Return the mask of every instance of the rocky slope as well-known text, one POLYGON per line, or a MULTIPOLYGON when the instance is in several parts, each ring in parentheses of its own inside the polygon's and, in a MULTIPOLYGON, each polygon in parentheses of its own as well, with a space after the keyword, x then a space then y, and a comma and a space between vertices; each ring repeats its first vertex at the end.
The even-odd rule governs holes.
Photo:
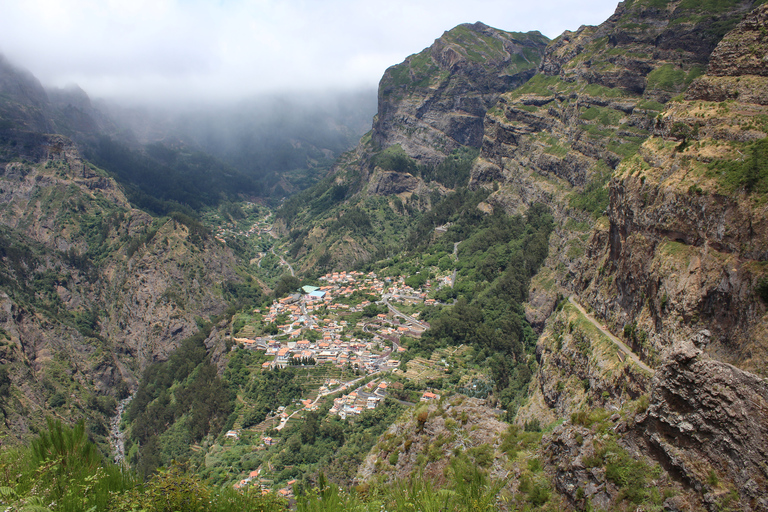
POLYGON ((405 227, 411 214, 429 209, 434 201, 454 188, 466 184, 467 177, 454 170, 469 164, 482 140, 484 114, 502 93, 523 83, 534 75, 548 39, 537 32, 509 33, 477 23, 461 25, 444 33, 432 46, 388 69, 380 81, 378 112, 371 132, 362 138, 359 145, 338 160, 331 175, 307 192, 292 199, 280 212, 285 233, 302 234, 294 243, 292 254, 302 259, 307 270, 317 265, 344 269, 360 263, 399 245, 407 231, 405 227), (334 229, 334 223, 351 212, 355 213, 357 229, 334 229), (365 229, 368 225, 388 234, 383 238, 365 229))
POLYGON ((0 232, 3 238, 0 267, 2 363, 9 371, 12 387, 4 398, 5 424, 16 438, 23 438, 51 412, 69 419, 84 415, 97 417, 95 423, 104 426, 100 413, 111 414, 112 396, 122 397, 136 383, 142 369, 151 361, 164 358, 182 339, 198 331, 198 323, 221 313, 228 307, 221 284, 242 281, 236 271, 237 262, 231 252, 184 217, 157 219, 131 207, 113 180, 81 158, 75 145, 64 136, 5 132, 0 165, 0 232))
POLYGON ((479 147, 483 137, 483 118, 488 108, 494 104, 500 94, 523 84, 535 73, 548 39, 537 32, 511 34, 479 23, 463 24, 445 33, 428 48, 386 71, 380 82, 378 113, 373 125, 373 141, 378 147, 385 148, 400 143, 408 156, 423 164, 438 163, 454 150, 463 146, 479 147))
MULTIPOLYGON (((578 31, 565 33, 548 46, 538 74, 525 85, 504 94, 486 116, 484 140, 480 156, 472 170, 471 187, 497 188, 489 199, 489 205, 511 212, 522 212, 535 201, 550 204, 561 223, 550 244, 550 269, 560 268, 553 276, 555 283, 568 290, 581 270, 579 264, 587 249, 589 231, 608 206, 608 194, 604 186, 622 160, 634 154, 656 127, 656 120, 670 98, 682 92, 704 71, 711 52, 727 29, 734 26, 755 2, 734 2, 708 6, 682 1, 662 2, 636 1, 621 3, 612 17, 598 27, 582 27, 578 31)), ((554 292, 540 287, 532 299, 547 307, 539 312, 532 311, 531 319, 540 323, 552 310, 554 292)))
MULTIPOLYGON (((529 316, 542 319, 555 302, 544 300, 562 286, 577 292, 578 299, 591 306, 591 314, 625 340, 656 371, 652 379, 628 379, 617 369, 619 352, 600 361, 601 334, 584 330, 585 318, 567 304, 547 321, 537 349, 538 368, 528 404, 519 411, 518 422, 572 416, 546 439, 546 459, 556 487, 574 507, 597 506, 610 509, 651 499, 669 510, 767 510, 763 497, 766 481, 764 449, 752 440, 764 438, 763 428, 768 422, 765 406, 765 302, 763 291, 766 244, 764 145, 768 132, 765 122, 766 72, 756 63, 766 52, 764 37, 768 8, 763 5, 747 15, 713 50, 705 75, 695 79, 683 94, 668 101, 635 154, 624 158, 611 174, 604 214, 589 232, 572 220, 551 240, 549 267, 536 280, 529 316), (648 484, 667 489, 658 497, 634 495, 632 480, 615 471, 627 455, 646 466, 653 478, 648 484), (609 438, 601 433, 596 407, 621 413, 611 416, 609 438), (627 400, 639 397, 637 405, 627 409, 627 400)), ((531 190, 529 178, 542 175, 519 163, 518 173, 510 172, 520 147, 514 147, 509 160, 499 160, 529 195, 551 191, 563 215, 573 215, 573 202, 557 178, 531 190)), ((496 205, 524 207, 526 195, 497 193, 496 205)), ((536 135, 519 135, 523 142, 536 135)))
POLYGON ((682 99, 669 103, 653 133, 636 156, 622 163, 611 182, 608 225, 594 232, 588 249, 589 260, 577 286, 594 307, 618 329, 629 324, 636 349, 642 353, 659 352, 679 339, 696 339, 712 357, 764 374, 768 357, 765 326, 765 304, 761 294, 764 262, 768 251, 768 220, 764 200, 764 176, 759 167, 764 150, 762 142, 768 133, 766 125, 768 78, 754 73, 753 55, 768 50, 760 31, 766 31, 766 7, 762 7, 749 15, 713 52, 708 73, 695 81, 682 99))

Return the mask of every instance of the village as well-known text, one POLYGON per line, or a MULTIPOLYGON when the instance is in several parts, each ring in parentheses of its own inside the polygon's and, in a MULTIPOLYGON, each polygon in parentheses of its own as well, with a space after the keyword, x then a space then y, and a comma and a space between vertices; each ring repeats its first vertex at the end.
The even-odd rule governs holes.
MULTIPOLYGON (((231 337, 237 347, 262 353, 262 371, 288 367, 320 368, 329 365, 343 370, 354 379, 327 378, 309 398, 296 396, 292 403, 280 406, 265 423, 272 425, 273 433, 261 430, 259 449, 265 450, 279 443, 281 438, 275 434, 285 429, 290 421, 320 408, 323 398, 333 399, 327 415, 346 420, 378 407, 387 396, 391 386, 402 388, 402 384, 385 379, 391 371, 408 376, 407 372, 399 370, 401 356, 407 349, 399 343, 403 337, 418 338, 430 326, 419 318, 419 306, 436 304, 435 299, 429 298, 426 290, 452 285, 456 275, 434 276, 420 290, 406 284, 407 276, 380 276, 375 272, 341 271, 324 274, 317 279, 317 286, 304 286, 270 304, 256 309, 248 323, 231 337)), ((230 235, 260 240, 260 251, 251 262, 261 268, 261 261, 270 251, 294 274, 289 264, 275 252, 270 240, 275 238, 270 216, 258 217, 238 228, 224 227, 219 229, 215 237, 224 244, 230 235)), ((234 484, 235 488, 260 487, 263 492, 271 492, 274 483, 264 475, 273 471, 266 465, 252 470, 234 484)), ((289 480, 276 492, 285 497, 292 498, 294 481, 289 480)), ((437 400, 441 396, 425 390, 420 397, 421 401, 437 400)), ((236 442, 242 433, 238 429, 227 431, 225 438, 236 442)), ((443 363, 422 362, 431 369, 443 363)))
POLYGON ((434 301, 426 298, 426 293, 418 291, 404 284, 404 278, 384 278, 380 280, 373 271, 367 274, 352 271, 328 274, 319 278, 325 285, 319 287, 305 286, 300 291, 273 302, 263 317, 263 322, 268 324, 283 320, 277 327, 277 334, 251 338, 235 336, 234 341, 252 350, 261 350, 274 359, 263 363, 264 368, 283 367, 294 364, 331 364, 371 373, 393 368, 399 364, 391 355, 406 350, 397 343, 402 336, 418 337, 429 326, 414 317, 400 313, 389 301, 403 301, 429 303, 434 301), (351 324, 344 317, 344 313, 360 313, 378 302, 389 311, 351 324), (308 332, 314 339, 304 338, 308 332), (349 300, 354 294, 359 300, 349 300))
MULTIPOLYGON (((391 383, 381 377, 401 364, 397 355, 407 351, 399 343, 402 336, 419 337, 429 325, 418 320, 418 314, 409 315, 401 312, 392 303, 415 305, 435 303, 423 292, 406 285, 403 277, 380 277, 374 272, 342 272, 327 273, 319 278, 321 286, 305 286, 288 296, 275 301, 266 309, 260 310, 262 325, 276 324, 277 332, 269 335, 232 338, 242 348, 263 352, 269 359, 261 364, 264 370, 289 366, 307 366, 330 365, 355 371, 359 376, 347 382, 334 379, 327 380, 318 388, 316 398, 295 398, 293 407, 282 406, 275 412, 279 422, 274 431, 281 431, 293 417, 303 412, 316 410, 322 398, 336 394, 327 413, 345 420, 376 408, 385 398, 391 383), (352 314, 366 311, 370 316, 352 314), (345 320, 351 316, 360 320, 345 320)), ((236 488, 258 485, 266 492, 270 482, 260 477, 263 468, 258 468, 235 484, 236 488)), ((267 448, 277 443, 277 439, 265 434, 261 437, 262 447, 267 448)), ((286 497, 292 497, 292 481, 277 492, 286 497)), ((422 402, 437 399, 439 395, 426 391, 421 397, 422 402)), ((227 438, 237 439, 240 433, 233 430, 226 433, 227 438)))

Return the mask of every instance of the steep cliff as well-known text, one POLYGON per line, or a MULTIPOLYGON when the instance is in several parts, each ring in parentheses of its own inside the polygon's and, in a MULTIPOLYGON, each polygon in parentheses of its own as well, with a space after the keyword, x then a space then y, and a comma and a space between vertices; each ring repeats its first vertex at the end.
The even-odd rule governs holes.
POLYGON ((286 234, 293 232, 292 255, 303 259, 305 267, 346 268, 401 247, 410 221, 452 190, 467 185, 469 167, 482 141, 484 115, 502 93, 523 83, 536 72, 548 40, 538 32, 510 33, 476 23, 461 25, 446 32, 428 48, 387 69, 380 82, 378 112, 371 132, 363 137, 357 147, 340 158, 327 178, 311 189, 290 199, 278 213, 286 234))
MULTIPOLYGON (((608 208, 609 195, 605 185, 621 161, 635 154, 656 127, 657 119, 670 99, 683 91, 704 72, 710 54, 724 33, 749 11, 754 2, 730 2, 707 5, 679 0, 667 2, 638 1, 621 3, 612 17, 598 27, 581 27, 577 32, 566 32, 549 45, 537 75, 521 87, 504 94, 486 116, 484 139, 480 156, 472 168, 471 187, 496 188, 488 200, 489 205, 511 212, 521 212, 534 202, 545 202, 552 206, 561 223, 550 244, 552 278, 555 286, 573 290, 572 284, 582 271, 580 264, 589 244, 589 234, 593 226, 603 226, 606 220, 598 220, 608 208)), ((530 319, 539 324, 552 311, 555 289, 534 288, 533 300, 545 308, 532 308, 530 319)))
MULTIPOLYGON (((535 281, 528 313, 544 331, 536 350, 539 367, 531 387, 531 397, 517 416, 520 424, 538 417, 548 422, 570 414, 570 420, 545 438, 544 456, 558 490, 574 508, 593 506, 611 509, 626 503, 656 502, 668 510, 765 510, 766 454, 758 441, 767 422, 765 401, 766 335, 765 328, 766 186, 766 73, 763 65, 768 7, 762 6, 749 13, 713 50, 705 74, 696 78, 678 95, 668 99, 648 127, 649 137, 605 175, 604 201, 593 220, 577 212, 578 198, 600 198, 593 187, 576 194, 558 178, 542 181, 540 160, 522 160, 520 146, 537 135, 531 124, 516 124, 518 140, 500 159, 502 171, 530 196, 550 191, 563 219, 572 217, 551 241, 548 266, 535 281), (587 308, 585 312, 566 302, 545 322, 546 312, 554 308, 553 296, 569 287, 587 308), (652 378, 616 346, 622 340, 654 370, 652 378), (619 336, 611 353, 604 350, 611 331, 619 336), (657 495, 637 491, 649 484, 658 488, 657 495), (632 472, 647 472, 648 477, 632 478, 632 472)), ((510 190, 493 195, 496 204, 524 208, 527 196, 510 190)), ((489 140, 483 155, 498 147, 498 141, 489 140)), ((472 177, 481 179, 483 167, 477 166, 472 177)), ((544 113, 538 117, 544 129, 549 127, 544 113)))
POLYGON ((537 32, 511 33, 492 28, 478 22, 474 24, 464 24, 446 32, 428 48, 386 71, 380 82, 378 113, 373 125, 373 141, 381 149, 400 143, 408 156, 423 164, 438 163, 454 150, 464 146, 479 147, 482 140, 484 114, 494 104, 500 94, 523 84, 535 73, 548 39, 537 32))
POLYGON ((229 281, 240 281, 232 252, 208 236, 202 227, 184 216, 156 220, 140 210, 132 209, 113 179, 81 158, 74 144, 64 136, 14 132, 4 139, 0 176, 0 233, 3 238, 0 266, 0 327, 3 339, 1 361, 9 371, 12 386, 3 400, 6 426, 18 438, 23 438, 50 413, 71 419, 87 415, 103 428, 94 433, 105 434, 103 414, 111 414, 114 397, 122 397, 136 384, 140 371, 151 361, 164 358, 182 339, 198 331, 198 323, 223 313, 227 306, 222 285, 229 281))
POLYGON ((682 98, 670 102, 654 127, 654 135, 644 143, 637 154, 620 165, 610 184, 609 224, 594 232, 587 251, 588 262, 577 285, 582 295, 619 330, 629 326, 629 338, 640 353, 659 352, 679 339, 696 339, 712 357, 764 374, 768 357, 765 326, 764 261, 768 252, 768 221, 765 203, 765 153, 768 77, 755 74, 754 55, 765 55, 766 6, 750 14, 713 52, 708 74, 696 80, 682 98))

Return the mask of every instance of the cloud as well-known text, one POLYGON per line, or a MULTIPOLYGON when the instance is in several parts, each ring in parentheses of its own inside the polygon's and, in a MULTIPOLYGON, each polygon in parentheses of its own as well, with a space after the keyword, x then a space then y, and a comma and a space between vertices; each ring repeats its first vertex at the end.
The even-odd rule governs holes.
POLYGON ((375 85, 386 68, 430 45, 441 33, 461 23, 480 21, 503 30, 518 31, 538 30, 552 38, 567 30, 602 22, 615 10, 616 0, 472 0, 393 0, 377 3, 348 0, 67 0, 0 0, 0 52, 34 73, 46 85, 78 84, 93 96, 158 100, 162 101, 235 98, 264 92, 332 88, 349 88, 375 85))

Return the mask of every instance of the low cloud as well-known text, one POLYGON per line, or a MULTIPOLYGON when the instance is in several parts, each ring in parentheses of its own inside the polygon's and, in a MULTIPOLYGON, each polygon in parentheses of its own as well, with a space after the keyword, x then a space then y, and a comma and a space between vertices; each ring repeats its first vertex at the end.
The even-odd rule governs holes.
POLYGON ((616 0, 505 0, 421 0, 393 0, 376 4, 349 0, 130 0, 27 0, 20 2, 1 0, 0 51, 16 63, 29 69, 46 85, 61 86, 76 82, 92 96, 130 100, 185 101, 234 99, 262 93, 375 86, 386 68, 430 45, 443 32, 461 23, 480 21, 500 29, 514 31, 538 30, 551 38, 584 24, 599 24, 615 11, 616 0))

